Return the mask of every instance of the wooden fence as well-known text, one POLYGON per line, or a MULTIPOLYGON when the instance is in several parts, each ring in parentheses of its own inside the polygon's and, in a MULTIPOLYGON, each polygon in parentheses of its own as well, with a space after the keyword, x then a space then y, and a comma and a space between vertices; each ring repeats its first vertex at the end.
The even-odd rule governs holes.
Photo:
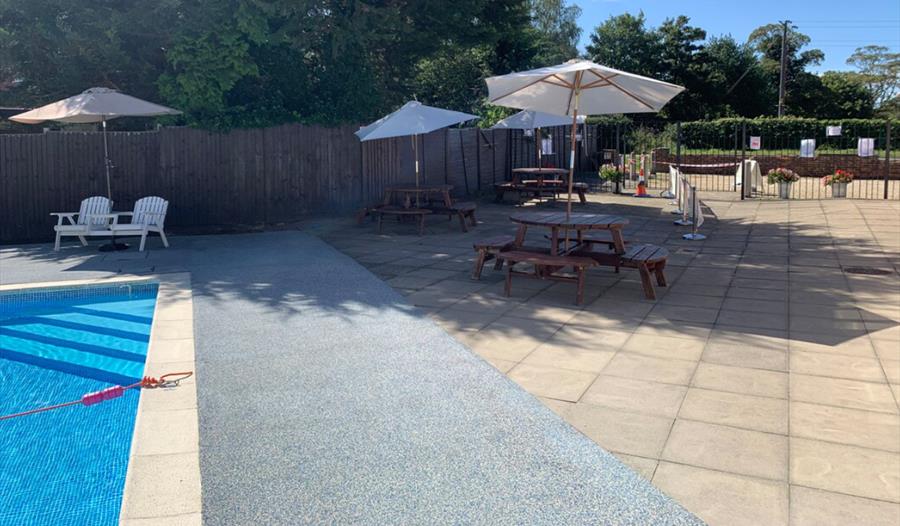
MULTIPOLYGON (((109 150, 113 164, 111 185, 116 210, 130 210, 136 198, 157 194, 170 200, 167 228, 200 231, 288 222, 316 213, 345 212, 380 199, 385 186, 414 181, 412 138, 406 137, 360 143, 354 134, 357 126, 329 127, 285 125, 271 128, 235 130, 223 133, 185 128, 168 128, 147 132, 109 132, 109 150)), ((38 134, 0 134, 0 243, 43 241, 52 237, 53 211, 77 211, 81 199, 93 195, 106 195, 102 135, 97 132, 50 132, 38 134)), ((520 131, 467 129, 443 129, 419 138, 423 182, 452 184, 456 195, 474 194, 490 189, 494 183, 508 180, 510 167, 533 166, 535 143, 520 131)), ((556 154, 544 160, 557 166, 565 164, 567 143, 564 126, 545 132, 554 135, 556 154)), ((579 155, 579 165, 583 165, 589 153, 579 155)))

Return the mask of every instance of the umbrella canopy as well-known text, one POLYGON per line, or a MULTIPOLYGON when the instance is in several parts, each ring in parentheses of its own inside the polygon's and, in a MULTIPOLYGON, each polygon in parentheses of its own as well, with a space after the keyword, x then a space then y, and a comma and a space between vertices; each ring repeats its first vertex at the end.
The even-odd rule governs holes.
MULTIPOLYGON (((499 129, 516 129, 529 130, 537 128, 556 126, 570 125, 572 121, 570 117, 529 110, 523 110, 496 123, 492 128, 499 129)), ((584 122, 586 116, 579 116, 578 120, 579 124, 584 122)))
POLYGON ((80 94, 10 117, 12 121, 27 124, 37 124, 50 120, 71 123, 101 123, 103 132, 104 163, 107 187, 107 197, 112 201, 110 170, 112 164, 110 159, 106 131, 106 122, 111 119, 122 117, 149 117, 180 114, 180 111, 152 103, 106 88, 95 87, 87 90, 80 94))
MULTIPOLYGON (((496 105, 544 112, 559 115, 571 115, 571 137, 575 138, 578 115, 625 113, 657 112, 670 100, 684 90, 683 87, 603 66, 589 61, 575 59, 559 65, 487 78, 489 102, 496 105)), ((572 139, 569 163, 567 218, 571 212, 571 196, 573 187, 575 156, 575 141, 572 139)))
POLYGON ((10 120, 27 124, 37 124, 48 120, 72 123, 95 123, 126 116, 145 117, 180 114, 180 111, 152 103, 106 88, 91 88, 80 94, 10 117, 10 120))
POLYGON ((497 105, 544 112, 557 115, 573 115, 576 109, 575 93, 581 94, 576 108, 578 113, 589 115, 623 113, 657 112, 668 102, 682 91, 684 87, 621 71, 584 60, 573 60, 560 65, 487 78, 490 102, 497 105))
POLYGON ((425 134, 441 128, 479 118, 474 115, 427 106, 415 101, 409 101, 399 109, 367 126, 361 127, 355 134, 363 141, 401 136, 425 134))

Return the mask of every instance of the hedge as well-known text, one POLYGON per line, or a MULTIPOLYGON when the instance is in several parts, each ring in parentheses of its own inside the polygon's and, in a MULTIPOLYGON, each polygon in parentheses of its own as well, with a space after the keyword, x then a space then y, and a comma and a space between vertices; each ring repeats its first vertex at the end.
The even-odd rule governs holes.
MULTIPOLYGON (((761 136, 764 148, 798 146, 801 139, 816 139, 817 148, 828 148, 855 147, 856 139, 860 137, 876 138, 879 148, 883 145, 886 129, 886 121, 879 119, 836 119, 832 120, 792 117, 775 118, 771 117, 750 119, 740 118, 726 118, 707 121, 684 122, 681 126, 682 144, 688 148, 710 148, 719 147, 723 142, 723 138, 733 138, 736 130, 739 136, 742 132, 742 125, 746 123, 748 136, 761 136), (826 126, 842 125, 841 137, 826 137, 826 126)), ((891 122, 893 137, 900 137, 900 120, 891 122)), ((671 123, 666 127, 670 130, 676 126, 671 123)))

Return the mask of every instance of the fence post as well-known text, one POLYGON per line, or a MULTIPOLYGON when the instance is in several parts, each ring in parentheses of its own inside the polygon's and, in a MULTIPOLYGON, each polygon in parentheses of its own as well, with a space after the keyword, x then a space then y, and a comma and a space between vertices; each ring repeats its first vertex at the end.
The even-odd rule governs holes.
POLYGON ((741 200, 743 201, 748 191, 747 189, 750 188, 747 184, 747 176, 745 162, 746 134, 746 122, 742 122, 741 156, 740 164, 741 174, 741 200))
MULTIPOLYGON (((620 124, 617 122, 616 127, 615 144, 617 156, 621 156, 623 152, 620 152, 620 124)), ((620 172, 616 178, 615 193, 620 194, 621 193, 620 182, 622 178, 622 174, 620 172)), ((616 159, 616 164, 617 172, 619 164, 618 159, 616 159)), ((624 166, 623 169, 624 172, 624 166)))
POLYGON ((681 121, 676 123, 676 166, 680 172, 681 166, 681 146, 682 140, 681 121))
POLYGON ((480 192, 482 185, 481 162, 481 139, 480 141, 481 130, 475 126, 476 152, 476 193, 480 192))
POLYGON ((891 144, 891 123, 889 119, 886 123, 886 134, 885 157, 884 187, 883 194, 883 199, 888 199, 889 195, 890 164, 891 144))

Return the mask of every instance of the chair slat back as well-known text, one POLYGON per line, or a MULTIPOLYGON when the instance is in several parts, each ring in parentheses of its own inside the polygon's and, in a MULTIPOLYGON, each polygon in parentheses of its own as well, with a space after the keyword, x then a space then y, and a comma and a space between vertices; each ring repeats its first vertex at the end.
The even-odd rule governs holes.
POLYGON ((77 219, 77 224, 104 225, 108 223, 109 219, 105 217, 101 218, 89 218, 93 215, 103 215, 111 213, 111 203, 108 198, 101 196, 93 196, 82 200, 77 219))
POLYGON ((164 224, 165 215, 167 211, 168 203, 165 199, 157 196, 149 196, 140 199, 135 202, 132 221, 133 224, 142 224, 154 225, 162 228, 164 224))

